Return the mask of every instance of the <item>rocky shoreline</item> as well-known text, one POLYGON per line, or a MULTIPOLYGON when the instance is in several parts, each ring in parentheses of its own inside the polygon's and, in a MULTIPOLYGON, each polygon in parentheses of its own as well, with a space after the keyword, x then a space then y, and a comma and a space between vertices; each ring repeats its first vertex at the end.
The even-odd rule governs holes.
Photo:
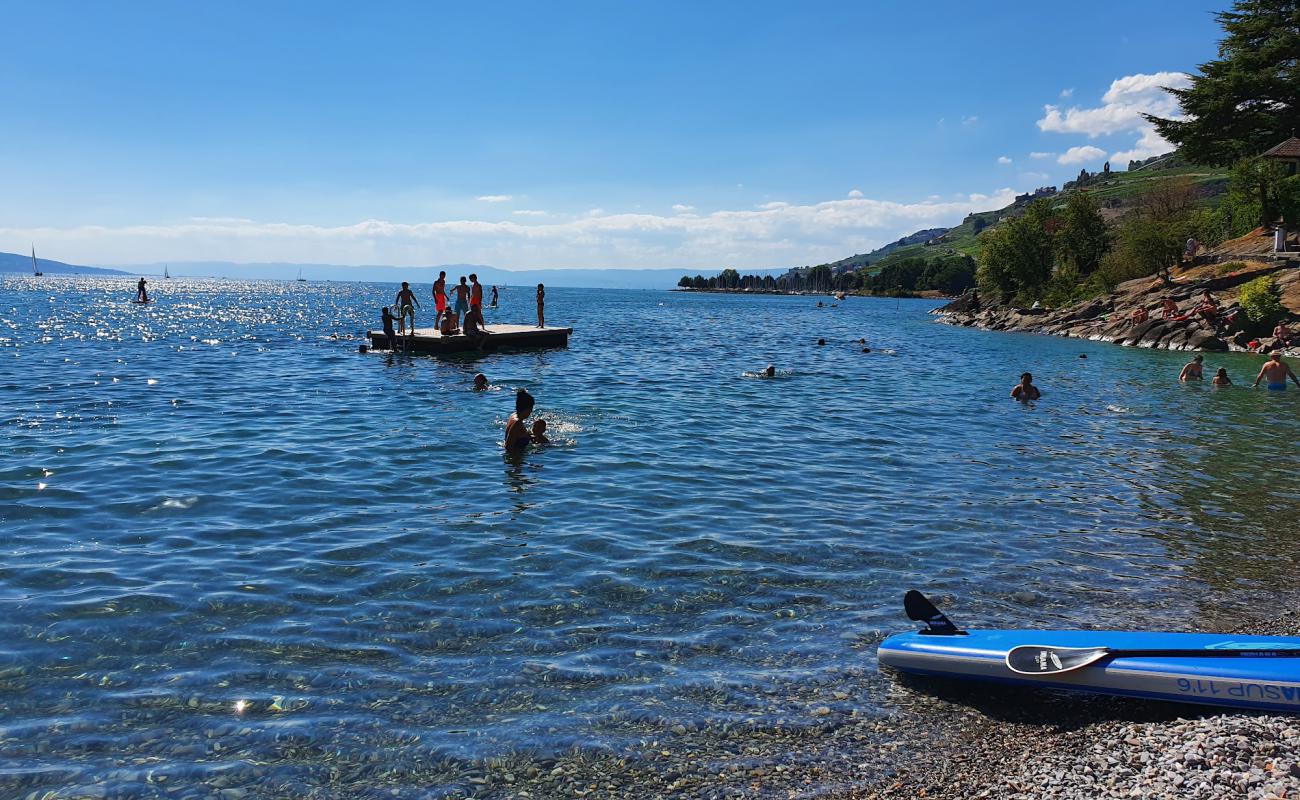
POLYGON ((1275 340, 1261 331, 1251 331, 1249 324, 1217 328, 1191 314, 1202 291, 1208 290, 1218 297, 1224 308, 1230 307, 1241 285, 1262 276, 1273 275, 1282 293, 1284 303, 1293 313, 1300 309, 1300 270, 1284 264, 1258 264, 1224 275, 1215 275, 1209 266, 1183 273, 1167 284, 1148 278, 1126 282, 1107 295, 1056 309, 1024 308, 983 302, 973 291, 934 311, 944 323, 990 330, 1027 332, 1109 342, 1119 345, 1174 350, 1267 352, 1275 347, 1275 340), (1162 318, 1159 309, 1165 296, 1177 303, 1180 311, 1175 318, 1162 318), (1147 321, 1134 324, 1131 313, 1141 306, 1151 315, 1147 321), (1252 349, 1252 340, 1260 344, 1252 349))

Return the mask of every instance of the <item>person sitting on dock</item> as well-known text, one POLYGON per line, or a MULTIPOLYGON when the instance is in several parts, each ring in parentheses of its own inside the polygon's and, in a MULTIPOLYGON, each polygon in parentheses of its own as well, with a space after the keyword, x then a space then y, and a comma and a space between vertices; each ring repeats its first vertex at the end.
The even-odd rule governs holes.
POLYGON ((435 320, 435 327, 441 329, 441 321, 447 310, 446 277, 446 271, 440 271, 438 279, 434 282, 432 291, 435 302, 436 313, 435 320))
POLYGON ((456 325, 459 329, 461 322, 460 316, 469 310, 469 287, 466 282, 466 278, 462 275, 459 279, 459 285, 453 287, 453 293, 455 297, 453 312, 456 316, 456 325))
POLYGON ((481 305, 473 305, 465 315, 463 333, 473 341, 479 350, 483 350, 489 337, 485 328, 481 305))
POLYGON ((525 424, 524 420, 532 413, 535 403, 533 396, 523 389, 519 389, 516 395, 515 411, 507 420, 505 432, 505 449, 509 452, 518 452, 531 443, 531 437, 525 424))
POLYGON ((479 372, 474 376, 472 389, 475 391, 483 391, 488 389, 490 385, 487 376, 483 373, 479 372))
POLYGON ((1143 306, 1139 306, 1133 310, 1131 317, 1131 321, 1134 326, 1147 322, 1149 318, 1148 310, 1143 306))
POLYGON ((550 440, 545 434, 547 428, 547 424, 545 420, 540 418, 535 420, 532 427, 531 440, 532 444, 541 445, 550 444, 550 440))
POLYGON ((1032 382, 1032 374, 1028 372, 1022 374, 1020 382, 1012 389, 1010 396, 1022 402, 1037 400, 1041 399, 1041 392, 1032 382))
POLYGON ((415 332, 415 307, 419 306, 418 299, 410 288, 409 283, 404 281, 401 285, 401 289, 396 296, 395 304, 399 310, 398 323, 399 335, 406 335, 406 326, 405 322, 408 315, 410 319, 410 332, 413 336, 415 332))
POLYGON ((543 283, 539 283, 537 287, 537 295, 536 293, 537 306, 538 328, 544 328, 544 304, 545 292, 543 283))
POLYGON ((1300 380, 1286 363, 1282 361, 1280 352, 1274 351, 1267 362, 1263 365, 1252 386, 1257 387, 1262 380, 1267 380, 1267 386, 1269 390, 1281 391, 1286 389, 1287 378, 1291 379, 1300 388, 1300 380))
POLYGON ((450 309, 444 313, 439 331, 442 337, 459 335, 460 331, 456 323, 456 318, 450 309))
POLYGON ((1186 382, 1192 380, 1203 380, 1203 367, 1204 355, 1197 354, 1192 361, 1185 365, 1180 373, 1179 378, 1179 382, 1186 382))
POLYGON ((393 321, 393 317, 389 307, 383 307, 381 313, 383 328, 386 337, 388 341, 389 349, 394 349, 396 336, 394 332, 393 321))

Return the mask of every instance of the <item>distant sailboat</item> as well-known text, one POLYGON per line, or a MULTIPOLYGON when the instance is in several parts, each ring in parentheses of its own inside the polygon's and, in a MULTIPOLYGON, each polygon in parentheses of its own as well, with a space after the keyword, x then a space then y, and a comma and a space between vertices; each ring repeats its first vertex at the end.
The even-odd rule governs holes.
POLYGON ((296 280, 299 282, 307 282, 305 278, 302 275, 302 269, 300 266, 296 280))
POLYGON ((35 277, 40 277, 44 274, 39 270, 33 243, 31 254, 32 254, 33 273, 35 277))
POLYGON ((165 265, 164 269, 164 273, 163 278, 168 279, 171 277, 169 273, 168 266, 169 265, 165 265))

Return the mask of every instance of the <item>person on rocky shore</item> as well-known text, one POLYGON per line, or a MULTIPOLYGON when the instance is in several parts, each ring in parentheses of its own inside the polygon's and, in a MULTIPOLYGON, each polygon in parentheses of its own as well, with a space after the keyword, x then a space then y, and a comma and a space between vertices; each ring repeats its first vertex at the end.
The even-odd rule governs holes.
POLYGON ((1288 347, 1293 344, 1294 334, 1285 322, 1279 322, 1272 333, 1277 340, 1276 344, 1281 347, 1288 347))
POLYGON ((1131 316, 1131 321, 1134 326, 1147 322, 1149 318, 1148 310, 1143 306, 1137 306, 1134 310, 1131 316))
POLYGON ((1167 319, 1176 318, 1179 314, 1179 309, 1177 303, 1167 296, 1162 298, 1161 302, 1162 306, 1162 318, 1167 319))
POLYGON ((1271 355, 1269 360, 1262 366, 1253 386, 1257 388, 1261 381, 1267 380, 1267 386, 1269 390, 1281 391, 1286 389, 1286 382, 1289 377, 1300 388, 1300 381, 1292 370, 1281 358, 1281 353, 1275 351, 1271 355))
POLYGON ((1197 354, 1192 361, 1185 365, 1180 373, 1179 378, 1179 382, 1185 382, 1193 380, 1203 380, 1203 367, 1204 355, 1197 354))
POLYGON ((1026 372, 1022 374, 1020 382, 1011 390, 1010 396, 1014 399, 1024 402, 1039 400, 1041 397, 1041 392, 1032 382, 1032 373, 1026 372))

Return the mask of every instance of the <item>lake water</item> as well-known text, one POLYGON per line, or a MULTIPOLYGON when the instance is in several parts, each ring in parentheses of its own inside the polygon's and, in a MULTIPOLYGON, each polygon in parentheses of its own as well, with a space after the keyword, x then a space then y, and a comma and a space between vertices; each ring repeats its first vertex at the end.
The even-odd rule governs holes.
MULTIPOLYGON (((521 751, 615 750, 686 728, 798 724, 813 712, 799 686, 844 687, 832 713, 890 714, 889 682, 875 673, 873 648, 885 634, 911 627, 900 611, 903 591, 922 587, 966 625, 1184 627, 1212 608, 1220 624, 1296 573, 1300 482, 1291 442, 1300 394, 1177 385, 1185 355, 936 325, 929 301, 857 299, 819 310, 813 298, 549 289, 547 322, 575 326, 568 349, 442 359, 356 352, 360 335, 395 291, 390 285, 158 280, 153 305, 132 304, 133 280, 0 278, 0 796, 94 783, 147 793, 162 785, 281 786, 327 779, 344 796, 380 785, 417 797, 440 786, 441 766, 521 751), (499 446, 517 387, 533 392, 555 443, 512 460, 499 446), (1006 397, 1022 370, 1034 371, 1044 399, 1029 407, 1006 397), (487 372, 495 391, 469 391, 476 371, 487 372), (776 379, 750 377, 774 362, 776 379)), ((510 287, 488 323, 532 320, 533 291, 510 287)), ((1249 355, 1209 355, 1247 386, 1260 362, 1249 355)))

